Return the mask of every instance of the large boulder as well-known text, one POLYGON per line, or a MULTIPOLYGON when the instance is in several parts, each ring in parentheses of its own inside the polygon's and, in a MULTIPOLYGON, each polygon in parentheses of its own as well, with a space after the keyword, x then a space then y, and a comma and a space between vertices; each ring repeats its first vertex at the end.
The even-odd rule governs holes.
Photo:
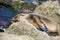
POLYGON ((42 14, 48 17, 49 18, 50 18, 60 24, 60 4, 59 6, 58 1, 46 1, 48 2, 44 2, 39 6, 37 7, 33 13, 36 14, 42 14))
POLYGON ((26 21, 26 20, 21 18, 20 22, 16 22, 12 24, 9 28, 5 30, 5 33, 13 34, 20 35, 28 35, 32 37, 36 40, 51 40, 49 36, 50 35, 48 35, 44 32, 40 31, 35 28, 35 26, 34 26, 26 21))

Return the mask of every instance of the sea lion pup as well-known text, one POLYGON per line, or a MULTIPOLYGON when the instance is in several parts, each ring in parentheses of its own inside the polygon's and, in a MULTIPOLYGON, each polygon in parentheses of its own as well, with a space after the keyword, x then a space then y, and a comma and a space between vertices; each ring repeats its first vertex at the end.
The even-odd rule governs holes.
POLYGON ((31 14, 27 14, 29 15, 23 16, 26 20, 37 28, 37 29, 42 30, 49 34, 53 33, 52 34, 54 35, 57 34, 57 24, 54 23, 56 22, 54 22, 50 19, 43 15, 31 14))

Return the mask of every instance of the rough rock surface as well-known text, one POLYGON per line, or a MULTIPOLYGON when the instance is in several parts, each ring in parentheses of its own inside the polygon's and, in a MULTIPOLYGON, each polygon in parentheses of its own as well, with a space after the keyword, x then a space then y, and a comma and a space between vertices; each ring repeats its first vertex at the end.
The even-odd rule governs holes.
POLYGON ((55 36, 54 38, 52 35, 51 39, 54 40, 59 40, 59 36, 55 36))
POLYGON ((44 2, 39 6, 38 6, 34 12, 34 14, 42 14, 46 16, 47 16, 47 17, 52 19, 60 24, 60 7, 58 3, 58 1, 52 1, 54 2, 50 1, 46 1, 48 2, 44 2))
POLYGON ((28 35, 32 37, 36 40, 51 40, 49 36, 44 32, 37 30, 33 25, 29 23, 24 19, 22 21, 22 18, 20 22, 13 23, 10 27, 11 28, 6 29, 5 32, 10 34, 23 35, 28 35))
POLYGON ((31 37, 26 35, 22 36, 19 36, 11 34, 1 33, 0 34, 0 40, 35 40, 31 37))

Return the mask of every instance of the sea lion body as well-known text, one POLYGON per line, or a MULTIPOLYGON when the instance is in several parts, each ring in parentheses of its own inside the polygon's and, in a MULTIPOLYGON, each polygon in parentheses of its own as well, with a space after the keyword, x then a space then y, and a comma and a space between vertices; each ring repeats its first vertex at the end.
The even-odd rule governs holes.
POLYGON ((47 33, 49 34, 50 33, 57 33, 57 25, 54 23, 56 22, 54 22, 50 19, 43 15, 30 14, 26 15, 28 16, 23 16, 27 21, 33 25, 38 29, 40 30, 41 29, 47 33))

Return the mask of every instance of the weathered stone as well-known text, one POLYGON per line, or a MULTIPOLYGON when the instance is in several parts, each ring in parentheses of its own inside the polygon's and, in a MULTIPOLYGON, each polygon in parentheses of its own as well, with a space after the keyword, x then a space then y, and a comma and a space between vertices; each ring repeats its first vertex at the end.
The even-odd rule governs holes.
POLYGON ((36 39, 34 40, 51 40, 49 36, 44 32, 37 30, 33 25, 29 23, 24 19, 22 21, 22 18, 20 22, 13 23, 10 27, 11 28, 6 29, 5 32, 10 34, 23 35, 28 35, 33 37, 34 38, 36 39))
POLYGON ((59 40, 59 36, 52 36, 51 39, 54 40, 59 40))
POLYGON ((12 34, 0 33, 0 40, 35 40, 31 37, 26 35, 20 36, 14 35, 12 34))
POLYGON ((50 18, 58 23, 60 23, 60 15, 59 17, 60 13, 59 10, 60 12, 60 7, 58 3, 58 1, 52 1, 54 2, 50 1, 46 1, 48 2, 44 2, 38 7, 36 9, 33 13, 36 14, 42 14, 48 17, 49 18, 50 18))

